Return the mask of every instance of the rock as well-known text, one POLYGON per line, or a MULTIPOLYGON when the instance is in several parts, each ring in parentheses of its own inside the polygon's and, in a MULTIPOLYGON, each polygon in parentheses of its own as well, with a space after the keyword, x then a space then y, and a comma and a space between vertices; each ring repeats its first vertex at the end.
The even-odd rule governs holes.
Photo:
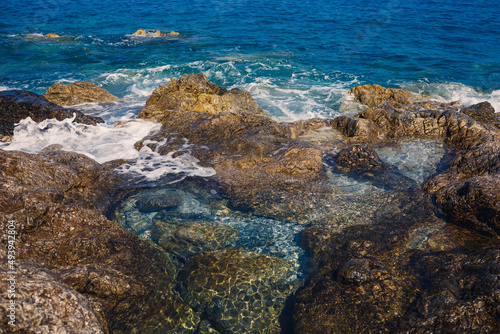
POLYGON ((31 92, 23 91, 17 91, 13 90, 0 92, 0 136, 13 136, 15 124, 25 118, 30 117, 36 122, 40 122, 46 119, 56 118, 57 120, 61 120, 72 117, 76 114, 75 122, 92 125, 104 122, 100 117, 87 116, 76 110, 63 108, 57 104, 47 101, 44 97, 31 92))
POLYGON ((88 82, 81 81, 65 85, 57 83, 53 84, 43 96, 49 101, 61 105, 74 105, 84 103, 96 103, 114 101, 119 99, 119 98, 111 94, 102 88, 88 82))
POLYGON ((139 211, 144 212, 152 212, 171 209, 174 209, 183 204, 182 194, 176 191, 171 191, 167 192, 163 192, 155 196, 142 197, 137 200, 135 204, 139 211))
POLYGON ((325 154, 324 159, 327 165, 331 166, 334 171, 347 174, 350 177, 372 182, 375 185, 390 189, 399 188, 406 189, 417 185, 416 182, 403 174, 395 167, 381 161, 376 151, 365 145, 353 145, 345 148, 333 156, 329 153, 325 154))
POLYGON ((358 225, 340 229, 331 224, 317 225, 313 224, 304 230, 302 237, 304 246, 311 256, 311 268, 315 269, 307 286, 299 292, 294 309, 295 331, 302 333, 325 333, 398 332, 420 333, 425 332, 477 332, 484 328, 489 333, 500 324, 496 316, 498 299, 498 242, 486 238, 478 242, 478 236, 465 230, 446 223, 435 214, 430 196, 419 190, 403 193, 385 204, 395 209, 371 220, 370 225, 358 225), (487 246, 480 245, 487 239, 487 246))
POLYGON ((147 34, 145 30, 141 28, 139 28, 136 32, 131 35, 138 36, 146 36, 147 34))
POLYGON ((60 38, 60 36, 54 33, 47 33, 49 34, 45 34, 44 37, 47 38, 60 38))
POLYGON ((168 33, 168 35, 175 36, 181 35, 179 33, 179 32, 172 31, 168 33))
POLYGON ((341 116, 329 121, 329 125, 343 133, 347 137, 355 137, 355 139, 361 142, 366 141, 372 141, 378 137, 383 131, 372 121, 368 119, 357 118, 344 116, 341 116))
POLYGON ((210 250, 221 249, 235 242, 238 236, 238 231, 232 227, 223 225, 216 222, 198 219, 199 220, 187 220, 178 221, 175 217, 171 217, 166 211, 157 213, 153 219, 153 228, 151 234, 151 239, 167 251, 174 254, 184 260, 189 257, 201 252, 210 250))
POLYGON ((142 110, 137 117, 149 120, 155 120, 159 122, 164 122, 170 115, 174 111, 197 111, 212 114, 216 114, 228 112, 240 115, 248 113, 253 115, 266 116, 264 112, 256 103, 252 98, 249 93, 235 89, 229 91, 222 87, 212 83, 201 73, 193 75, 183 75, 178 81, 175 77, 167 84, 156 89, 146 103, 146 105, 142 110))
POLYGON ((7 280, 13 276, 7 272, 7 266, 0 268, 0 317, 0 331, 4 333, 41 333, 45 334, 74 332, 75 333, 94 333, 101 334, 108 333, 105 321, 99 317, 93 309, 90 300, 80 293, 63 282, 59 274, 27 262, 19 262, 17 268, 15 278, 15 298, 9 298, 10 287, 7 280), (10 319, 6 316, 10 313, 9 308, 11 299, 15 301, 15 321, 14 325, 7 324, 10 319))
POLYGON ((208 318, 215 326, 218 331, 235 333, 248 332, 279 332, 280 328, 278 319, 284 307, 285 299, 296 287, 284 283, 293 269, 293 264, 285 260, 251 252, 240 248, 226 248, 226 249, 204 252, 188 259, 185 266, 179 274, 181 297, 195 309, 206 310, 208 318))
POLYGON ((465 114, 471 117, 480 123, 484 125, 490 125, 496 128, 496 129, 500 129, 500 116, 496 114, 494 109, 489 102, 482 102, 460 110, 460 112, 465 114))
POLYGON ((343 284, 350 285, 354 285, 359 286, 370 281, 372 279, 372 275, 370 267, 369 262, 365 260, 360 260, 354 259, 349 261, 342 265, 338 272, 337 277, 338 281, 343 284))
MULTIPOLYGON (((187 305, 172 291, 173 287, 168 271, 170 260, 168 256, 153 244, 127 232, 104 217, 101 211, 108 207, 121 180, 114 172, 83 155, 61 151, 45 151, 36 155, 30 155, 22 152, 0 151, 0 227, 6 231, 8 221, 15 221, 18 245, 23 245, 18 260, 32 263, 43 269, 56 273, 58 278, 54 283, 54 290, 46 290, 42 299, 35 299, 40 292, 33 288, 27 295, 40 310, 46 301, 55 302, 52 309, 65 310, 77 309, 64 298, 52 294, 67 291, 73 291, 72 300, 82 300, 81 308, 87 308, 82 297, 86 297, 104 332, 130 332, 137 331, 148 333, 160 330, 169 331, 194 330, 200 320, 187 305)), ((21 312, 28 315, 28 319, 35 317, 38 311, 25 303, 21 312)), ((6 261, 6 233, 1 239, 0 259, 6 261)), ((76 331, 80 323, 68 323, 65 328, 76 331)), ((61 314, 61 322, 66 317, 61 314)))
POLYGON ((401 89, 385 88, 379 85, 373 84, 375 85, 363 85, 352 88, 348 91, 348 94, 353 94, 355 99, 359 102, 370 107, 374 107, 384 101, 388 101, 390 103, 396 108, 412 105, 413 101, 412 93, 401 89))

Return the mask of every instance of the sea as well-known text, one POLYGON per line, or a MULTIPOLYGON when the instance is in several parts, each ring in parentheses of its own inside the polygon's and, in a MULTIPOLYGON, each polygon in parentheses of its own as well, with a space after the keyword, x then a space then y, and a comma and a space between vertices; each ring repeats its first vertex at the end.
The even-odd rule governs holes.
MULTIPOLYGON (((102 87, 121 99, 115 102, 85 104, 73 107, 89 115, 102 117, 106 123, 94 127, 75 123, 70 119, 62 121, 48 120, 38 124, 27 118, 16 126, 13 143, 1 143, 0 148, 35 153, 52 144, 60 144, 64 149, 83 153, 102 163, 117 159, 133 159, 135 163, 120 167, 117 172, 133 174, 144 184, 167 178, 169 185, 191 176, 210 177, 216 172, 211 168, 199 165, 197 160, 188 154, 164 156, 134 149, 134 143, 161 126, 157 123, 140 120, 133 121, 155 88, 183 75, 202 72, 212 82, 228 88, 238 88, 249 92, 261 107, 275 120, 288 122, 316 117, 327 118, 356 114, 360 108, 347 93, 350 88, 364 84, 377 84, 387 87, 402 88, 442 102, 460 101, 464 107, 487 100, 500 113, 500 3, 496 0, 211 0, 131 1, 127 0, 20 0, 0 2, 0 91, 18 89, 44 94, 52 84, 88 81, 102 87), (142 37, 131 35, 140 28, 165 33, 174 31, 180 34, 161 37, 142 37), (49 33, 59 34, 61 38, 49 39, 42 36, 49 33)), ((267 234, 270 239, 286 241, 284 246, 275 242, 273 254, 287 258, 291 251, 295 260, 304 254, 294 238, 301 228, 287 222, 276 222, 279 231, 265 231, 272 225, 266 217, 240 217, 235 213, 227 219, 231 226, 251 226, 249 234, 267 234)), ((441 144, 421 142, 404 143, 404 154, 380 150, 381 157, 397 165, 403 159, 417 169, 423 164, 421 154, 428 148, 445 154, 441 144)), ((422 172, 413 178, 421 184, 429 175, 422 172)), ((346 188, 353 192, 353 181, 347 180, 346 188)), ((265 247, 255 246, 252 250, 266 252, 265 247)), ((147 228, 140 230, 141 236, 148 237, 147 228)))

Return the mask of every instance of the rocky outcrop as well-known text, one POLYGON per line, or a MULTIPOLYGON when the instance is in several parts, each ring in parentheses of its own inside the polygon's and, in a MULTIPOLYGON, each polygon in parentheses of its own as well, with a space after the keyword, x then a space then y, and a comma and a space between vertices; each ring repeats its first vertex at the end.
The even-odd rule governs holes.
POLYGON ((43 96, 49 101, 61 105, 75 105, 85 103, 91 103, 108 102, 118 100, 119 98, 111 94, 107 91, 89 82, 81 81, 65 85, 57 83, 53 84, 43 96))
MULTIPOLYGON (((100 211, 107 207, 117 185, 122 182, 111 170, 82 155, 55 150, 33 155, 17 152, 0 151, 0 227, 6 232, 8 221, 15 221, 20 272, 27 275, 20 280, 20 292, 26 302, 20 306, 19 328, 13 333, 22 333, 31 320, 40 325, 41 332, 52 332, 58 328, 73 332, 93 331, 112 332, 135 332, 150 333, 160 331, 193 331, 199 320, 189 307, 172 291, 173 287, 168 273, 170 258, 155 245, 127 232, 104 217, 100 211), (47 281, 53 279, 49 285, 53 290, 47 289, 47 281), (44 286, 43 294, 36 288, 44 286), (47 317, 43 322, 40 316, 47 317)), ((2 234, 1 241, 0 258, 6 261, 7 234, 2 234)), ((8 299, 1 299, 0 304, 0 313, 5 314, 8 299)))
MULTIPOLYGON (((141 28, 136 31, 136 32, 132 34, 133 36, 150 37, 162 37, 167 35, 164 33, 162 33, 158 30, 157 30, 153 33, 148 33, 143 29, 141 28)), ((171 34, 170 32, 169 35, 171 34)))
POLYGON ((4 141, 11 140, 14 132, 15 124, 25 118, 29 117, 36 122, 40 122, 46 119, 54 119, 61 120, 75 116, 75 122, 92 125, 105 122, 101 118, 97 117, 87 116, 76 110, 70 109, 66 109, 45 99, 44 97, 31 92, 13 90, 0 92, 0 137, 4 135, 4 141))
POLYGON ((413 102, 413 98, 411 93, 407 91, 401 89, 385 88, 379 85, 373 84, 375 85, 365 85, 357 86, 349 90, 348 93, 354 95, 355 100, 369 107, 374 107, 378 105, 383 101, 387 101, 392 104, 396 108, 403 108, 409 106, 411 106, 413 102))
POLYGON ((50 33, 46 34, 42 37, 49 38, 59 38, 61 37, 57 34, 53 33, 50 33))
POLYGON ((222 87, 212 83, 201 73, 193 75, 183 75, 178 81, 175 77, 167 84, 156 89, 146 103, 146 105, 142 110, 137 117, 149 120, 155 120, 159 122, 163 122, 168 118, 171 111, 195 111, 207 113, 212 115, 221 113, 228 112, 238 115, 246 114, 266 116, 264 112, 252 98, 248 92, 241 91, 237 89, 228 90, 222 87))
POLYGON ((466 108, 461 109, 460 112, 464 113, 477 121, 482 124, 488 126, 492 126, 496 128, 496 129, 500 129, 500 115, 496 114, 494 109, 492 105, 488 102, 483 102, 478 104, 472 105, 466 108))

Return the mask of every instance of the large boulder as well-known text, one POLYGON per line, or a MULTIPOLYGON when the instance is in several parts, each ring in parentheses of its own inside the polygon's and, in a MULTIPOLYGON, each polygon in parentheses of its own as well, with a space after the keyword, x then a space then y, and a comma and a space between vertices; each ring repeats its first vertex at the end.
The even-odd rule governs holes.
POLYGON ((64 108, 54 103, 50 102, 44 97, 28 91, 13 90, 0 92, 0 140, 5 141, 11 141, 14 133, 15 124, 25 118, 29 117, 36 122, 40 122, 46 119, 54 119, 61 120, 75 116, 75 122, 92 125, 104 122, 100 117, 87 116, 76 110, 64 108))
MULTIPOLYGON (((40 309, 50 300, 53 312, 62 311, 47 324, 61 327, 72 332, 80 332, 102 328, 103 332, 140 332, 144 333, 193 331, 199 320, 189 307, 174 293, 168 270, 171 260, 159 247, 132 234, 110 221, 101 213, 109 204, 121 182, 114 172, 83 155, 61 151, 44 151, 36 156, 20 152, 0 151, 0 226, 5 232, 10 221, 14 221, 19 251, 17 261, 22 261, 33 279, 30 283, 20 279, 20 289, 27 302, 19 306, 25 320, 39 319, 40 309), (46 290, 43 296, 33 287, 46 285, 44 276, 55 277, 53 290, 46 290), (38 266, 42 275, 30 274, 30 266, 38 266), (71 320, 70 312, 76 312, 79 322, 71 320), (52 295, 58 293, 67 294, 68 299, 52 295)), ((7 262, 7 234, 2 234, 1 239, 0 259, 7 262)), ((6 306, 3 299, 0 313, 5 312, 6 306)), ((23 326, 17 333, 23 332, 23 326)))
POLYGON ((142 110, 137 117, 149 120, 155 120, 159 122, 163 122, 168 118, 171 111, 198 111, 214 115, 224 112, 228 112, 239 115, 246 114, 265 116, 265 112, 259 107, 248 92, 242 91, 236 89, 228 90, 209 81, 202 73, 190 75, 183 75, 178 81, 175 77, 168 83, 156 89, 146 103, 146 105, 142 110))
POLYGON ((386 88, 376 84, 371 85, 365 85, 357 86, 349 90, 348 93, 354 95, 354 99, 359 102, 370 107, 377 106, 380 102, 385 101, 389 101, 395 108, 408 106, 413 103, 413 97, 411 93, 402 89, 386 88))
POLYGON ((109 93, 108 91, 89 82, 80 81, 73 83, 64 85, 64 84, 55 83, 48 89, 44 96, 47 100, 60 105, 75 105, 85 103, 91 103, 108 102, 118 100, 119 98, 109 93))
POLYGON ((462 109, 459 111, 471 117, 480 123, 486 125, 490 125, 496 128, 496 129, 500 129, 500 115, 496 114, 494 109, 492 105, 488 102, 482 102, 462 109))

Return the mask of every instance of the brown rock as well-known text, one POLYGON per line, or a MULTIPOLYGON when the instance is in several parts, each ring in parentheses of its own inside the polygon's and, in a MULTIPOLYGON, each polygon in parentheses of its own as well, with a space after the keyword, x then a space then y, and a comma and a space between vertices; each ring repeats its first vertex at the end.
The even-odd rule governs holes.
POLYGON ((496 114, 494 109, 489 102, 481 102, 483 103, 476 104, 466 108, 462 109, 459 111, 471 117, 480 123, 486 125, 490 125, 496 128, 496 129, 500 129, 500 115, 496 114))
MULTIPOLYGON (((152 332, 156 330, 177 331, 182 327, 194 329, 199 320, 189 308, 172 291, 173 286, 167 273, 170 260, 157 246, 125 231, 102 215, 101 210, 105 209, 121 181, 111 170, 82 155, 61 151, 45 151, 37 155, 0 151, 0 227, 5 231, 9 221, 15 221, 18 245, 23 245, 17 260, 33 263, 42 269, 56 273, 57 279, 54 283, 54 290, 46 290, 42 299, 36 297, 41 293, 37 289, 25 290, 27 300, 31 298, 32 302, 20 305, 27 320, 36 318, 46 302, 54 302, 53 309, 69 312, 74 309, 81 313, 67 298, 53 295, 73 290, 73 300, 81 299, 79 308, 94 312, 98 320, 96 325, 89 321, 85 326, 102 327, 104 332, 130 332, 138 328, 143 332, 152 332), (83 303, 86 297, 89 302, 90 308, 83 303)), ((1 237, 0 259, 6 261, 7 233, 1 237)), ((84 325, 80 323, 68 323, 63 327, 75 332, 84 325)), ((41 286, 43 281, 34 281, 33 286, 41 286)), ((59 314, 61 321, 65 321, 67 315, 59 314)), ((53 319, 59 327, 63 326, 58 319, 53 319)))
POLYGON ((178 80, 174 78, 167 84, 156 89, 146 103, 146 105, 142 110, 137 117, 150 120, 155 120, 159 122, 164 122, 170 115, 174 111, 196 111, 211 114, 217 114, 225 112, 233 113, 238 115, 245 114, 250 114, 262 116, 266 116, 263 110, 257 105, 248 92, 241 91, 237 89, 228 90, 222 87, 212 83, 201 73, 193 75, 184 75, 178 80))
POLYGON ((44 97, 31 92, 23 91, 4 91, 0 93, 0 136, 12 136, 15 124, 25 118, 30 117, 36 122, 40 122, 46 119, 54 118, 60 120, 73 117, 76 114, 75 122, 92 125, 104 122, 100 117, 87 116, 77 110, 67 109, 48 101, 44 97))
POLYGON ((145 30, 141 28, 139 28, 136 32, 131 35, 138 36, 146 36, 147 34, 145 30))
POLYGON ((44 37, 47 38, 60 38, 60 36, 54 33, 47 33, 49 34, 45 34, 44 37))
POLYGON ((413 101, 413 98, 410 92, 401 89, 385 88, 379 85, 373 84, 375 85, 363 85, 355 87, 349 90, 348 94, 353 94, 356 100, 361 103, 370 107, 376 106, 381 102, 385 101, 389 101, 394 107, 399 108, 399 107, 412 105, 413 101))
POLYGON ((376 123, 369 119, 357 118, 344 116, 340 116, 330 121, 330 125, 334 128, 342 132, 345 136, 350 138, 354 138, 359 141, 372 141, 380 135, 382 131, 376 123))
POLYGON ((111 94, 102 88, 88 82, 81 81, 70 84, 64 85, 56 83, 51 86, 44 95, 47 100, 60 105, 74 105, 83 103, 106 102, 118 100, 119 98, 111 94))

